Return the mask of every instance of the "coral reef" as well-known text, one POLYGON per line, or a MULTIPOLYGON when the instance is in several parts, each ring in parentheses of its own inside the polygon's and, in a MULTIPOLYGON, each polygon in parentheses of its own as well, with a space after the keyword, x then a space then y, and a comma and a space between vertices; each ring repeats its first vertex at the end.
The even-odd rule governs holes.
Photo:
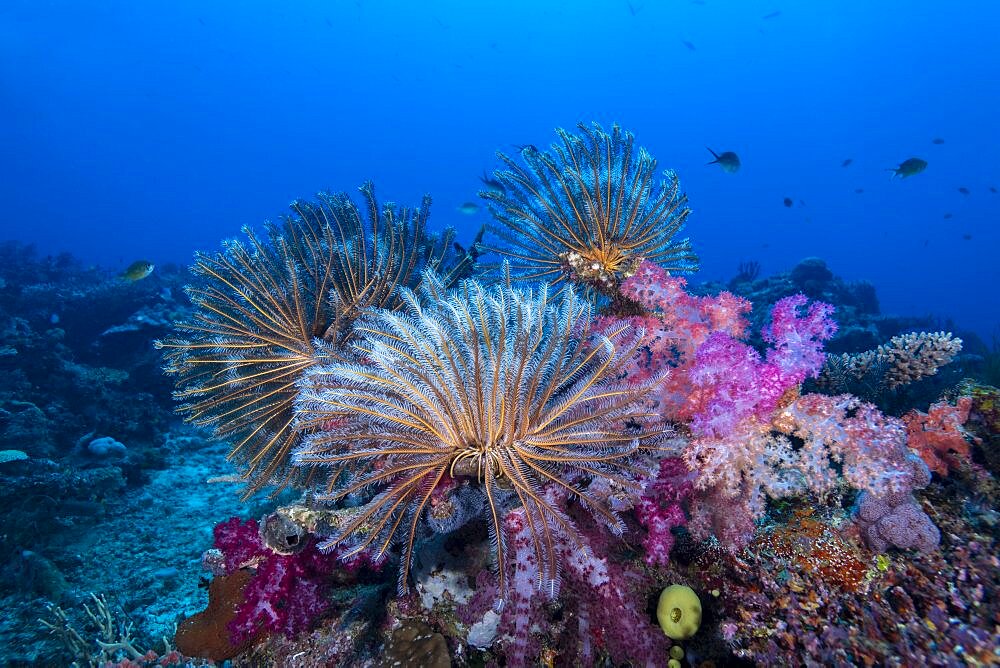
POLYGON ((734 554, 716 550, 701 554, 692 570, 701 587, 721 592, 711 609, 724 647, 709 645, 699 648, 703 657, 729 652, 760 665, 993 665, 1000 659, 995 642, 1000 611, 996 599, 989 596, 1000 584, 1000 563, 995 555, 996 537, 977 533, 961 515, 958 497, 936 500, 933 512, 942 529, 942 549, 926 554, 911 554, 901 558, 874 558, 858 544, 852 531, 843 529, 836 514, 824 518, 807 505, 799 508, 793 518, 759 535, 744 553, 734 554))
POLYGON ((427 230, 428 200, 413 210, 378 204, 368 183, 361 207, 343 194, 292 204, 293 216, 197 260, 190 307, 180 296, 181 271, 166 266, 133 283, 67 258, 39 258, 21 247, 0 245, 0 448, 2 661, 15 665, 274 665, 427 666, 990 665, 1000 663, 1000 566, 997 557, 1000 390, 958 377, 990 372, 981 340, 938 333, 928 320, 882 316, 871 284, 845 284, 820 258, 807 258, 783 274, 761 277, 759 264, 745 262, 729 285, 692 285, 670 272, 695 268, 688 241, 677 239, 688 213, 675 174, 657 182, 656 163, 624 130, 582 125, 545 153, 527 145, 486 183, 500 263, 465 281, 483 248, 478 237, 469 251, 427 230), (216 438, 169 418, 169 386, 156 378, 151 339, 159 337, 187 420, 213 429, 216 438), (275 498, 253 493, 273 483, 275 498), (539 277, 558 285, 527 285, 539 277))

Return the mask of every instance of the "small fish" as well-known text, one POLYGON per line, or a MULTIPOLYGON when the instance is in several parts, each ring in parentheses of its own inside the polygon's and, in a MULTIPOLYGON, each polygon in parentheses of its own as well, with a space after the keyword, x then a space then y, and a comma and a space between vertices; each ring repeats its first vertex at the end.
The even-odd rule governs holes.
POLYGON ((794 203, 792 199, 786 196, 783 200, 784 206, 790 208, 792 207, 794 203))
POLYGON ((775 18, 781 15, 781 12, 778 10, 770 12, 762 17, 763 20, 767 20, 775 18))
POLYGON ((892 178, 898 176, 902 178, 906 178, 924 171, 928 164, 925 160, 913 157, 905 160, 896 168, 891 168, 887 170, 893 172, 892 178))
POLYGON ((994 186, 990 186, 989 189, 991 193, 996 194, 998 193, 998 189, 995 187, 994 186))
POLYGON ((711 149, 706 147, 715 159, 706 165, 719 164, 723 171, 730 173, 735 173, 740 169, 741 165, 740 159, 735 152, 728 151, 718 154, 711 149))
POLYGON ((155 268, 154 264, 150 262, 141 260, 132 263, 119 277, 130 282, 135 282, 143 279, 149 276, 155 268))
POLYGON ((968 233, 964 233, 962 238, 965 240, 970 240, 972 239, 972 235, 968 233))
POLYGON ((632 3, 627 1, 626 4, 631 16, 636 16, 637 12, 636 8, 632 3))
POLYGON ((864 189, 862 188, 858 188, 854 190, 855 193, 860 194, 864 193, 864 189))
POLYGON ((964 187, 959 187, 957 191, 964 195, 968 195, 970 194, 970 190, 968 188, 964 187))
POLYGON ((519 145, 515 144, 511 146, 513 146, 520 152, 538 153, 539 151, 535 145, 531 144, 527 144, 519 145))
POLYGON ((950 213, 945 213, 943 216, 944 219, 948 219, 952 218, 952 214, 950 213))
POLYGON ((682 43, 685 47, 691 51, 695 51, 697 50, 695 45, 691 42, 686 40, 681 40, 682 43))
POLYGON ((479 211, 480 207, 478 204, 471 202, 466 202, 457 207, 457 210, 461 213, 467 215, 474 215, 479 211))
POLYGON ((938 137, 932 140, 932 144, 939 145, 941 145, 945 143, 945 139, 938 137))
POLYGON ((480 178, 487 191, 495 192, 501 195, 505 195, 505 188, 503 184, 489 176, 485 171, 480 178))
POLYGON ((843 167, 847 167, 852 164, 853 160, 852 158, 848 158, 844 160, 843 161, 841 166, 843 167))
POLYGON ((456 253, 460 257, 465 258, 474 263, 475 263, 480 254, 479 248, 474 244, 467 249, 458 242, 454 242, 453 247, 456 253))

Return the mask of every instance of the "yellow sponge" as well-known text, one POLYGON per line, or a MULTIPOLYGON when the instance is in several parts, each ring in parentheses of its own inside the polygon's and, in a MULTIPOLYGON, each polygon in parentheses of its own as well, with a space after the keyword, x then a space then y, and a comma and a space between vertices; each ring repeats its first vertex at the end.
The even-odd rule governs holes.
POLYGON ((667 636, 675 640, 685 639, 694 635, 699 629, 702 617, 702 609, 700 601, 697 595, 690 587, 682 585, 671 585, 663 590, 659 598, 657 609, 657 618, 662 629, 667 636))

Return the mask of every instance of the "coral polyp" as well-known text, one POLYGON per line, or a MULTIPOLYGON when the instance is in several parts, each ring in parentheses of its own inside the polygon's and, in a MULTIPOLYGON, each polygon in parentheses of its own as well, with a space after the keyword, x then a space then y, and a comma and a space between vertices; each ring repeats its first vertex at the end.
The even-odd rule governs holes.
POLYGON ((250 493, 270 484, 280 488, 304 484, 312 472, 291 466, 291 450, 300 438, 292 427, 296 380, 324 356, 335 356, 351 336, 351 325, 366 307, 398 308, 397 287, 418 285, 423 268, 433 267, 452 277, 462 266, 451 254, 451 232, 437 239, 428 236, 426 226, 430 202, 426 197, 417 210, 378 204, 371 182, 360 187, 364 198, 364 213, 347 194, 319 194, 317 203, 297 201, 290 206, 295 215, 267 225, 265 239, 245 227, 246 241, 229 240, 220 253, 197 255, 192 271, 198 279, 186 290, 195 307, 194 318, 177 324, 180 335, 157 342, 157 347, 166 349, 166 371, 177 376, 176 398, 184 402, 178 409, 191 422, 212 427, 215 435, 232 443, 230 458, 240 464, 250 493), (316 347, 317 340, 328 343, 320 354, 316 347))
POLYGON ((664 171, 665 181, 657 181, 656 160, 643 148, 635 148, 633 135, 614 124, 609 134, 597 122, 590 126, 580 123, 578 135, 557 129, 561 144, 553 144, 551 153, 528 146, 521 150, 524 166, 502 152, 497 155, 506 167, 495 172, 495 178, 504 188, 481 192, 499 225, 488 228, 502 242, 490 248, 509 261, 514 278, 541 279, 557 282, 567 279, 610 295, 644 258, 659 264, 671 271, 694 271, 698 265, 689 240, 675 238, 682 230, 689 211, 675 172, 664 171))
POLYGON ((553 592, 557 585, 556 546, 561 535, 572 541, 578 532, 552 492, 570 494, 615 533, 625 526, 608 502, 586 486, 594 478, 621 490, 638 491, 639 453, 658 444, 663 428, 643 429, 649 417, 643 401, 656 381, 637 384, 617 381, 639 338, 625 327, 608 337, 590 333, 590 304, 568 289, 552 300, 546 287, 528 291, 467 281, 448 294, 440 281, 428 275, 419 294, 402 289, 403 312, 377 311, 357 321, 353 346, 359 362, 332 361, 309 371, 298 408, 302 426, 311 432, 295 457, 302 465, 331 465, 335 471, 331 499, 373 493, 323 546, 345 545, 348 555, 367 549, 380 558, 398 541, 404 545, 399 583, 404 591, 422 519, 437 489, 458 479, 480 488, 502 591, 507 570, 504 517, 511 510, 521 506, 539 568, 539 584, 553 592), (338 475, 344 464, 352 465, 352 476, 338 475))

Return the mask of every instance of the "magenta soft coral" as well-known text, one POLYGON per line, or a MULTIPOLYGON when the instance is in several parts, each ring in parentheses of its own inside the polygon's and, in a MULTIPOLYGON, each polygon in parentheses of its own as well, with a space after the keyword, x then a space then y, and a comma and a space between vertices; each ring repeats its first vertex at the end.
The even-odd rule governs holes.
MULTIPOLYGON (((637 381, 662 375, 667 369, 671 370, 661 386, 657 410, 668 419, 688 420, 699 404, 688 376, 688 371, 695 359, 695 351, 714 332, 723 332, 737 338, 743 336, 746 328, 745 316, 752 308, 748 301, 727 292, 715 296, 695 297, 684 291, 685 279, 671 276, 660 266, 644 260, 634 275, 621 284, 621 294, 634 301, 648 311, 649 315, 627 317, 624 322, 645 332, 640 351, 626 371, 629 377, 637 381)), ((597 330, 619 328, 623 320, 616 318, 602 318, 596 322, 597 330)))
POLYGON ((648 530, 643 542, 646 563, 652 566, 660 565, 665 566, 669 564, 669 555, 675 541, 672 529, 686 524, 687 520, 683 505, 693 492, 692 480, 694 476, 680 458, 666 458, 660 462, 658 475, 655 481, 648 485, 635 509, 638 520, 648 530))
MULTIPOLYGON (((507 667, 538 665, 544 638, 555 643, 560 665, 595 665, 601 653, 607 654, 617 665, 627 662, 637 666, 661 666, 668 649, 665 636, 652 622, 646 610, 645 595, 655 587, 646 569, 636 569, 613 558, 612 540, 605 529, 584 513, 571 512, 576 531, 571 537, 560 531, 553 532, 563 585, 557 595, 565 612, 563 623, 553 623, 545 596, 539 596, 536 586, 539 566, 532 545, 533 538, 523 509, 515 509, 505 516, 504 526, 512 556, 508 581, 510 585, 505 602, 499 609, 499 642, 507 667)), ((495 576, 484 570, 477 578, 477 591, 468 603, 458 607, 458 615, 467 625, 474 626, 488 619, 499 594, 495 576)), ((565 494, 549 489, 546 493, 548 501, 565 504, 565 494)))
POLYGON ((244 601, 238 606, 236 618, 228 625, 233 643, 240 643, 266 633, 279 632, 289 637, 309 628, 329 610, 330 604, 327 595, 332 574, 341 567, 336 556, 320 553, 312 539, 299 553, 288 555, 277 554, 264 545, 260 537, 258 524, 254 519, 243 523, 235 517, 214 527, 215 545, 223 554, 227 574, 241 568, 252 568, 256 572, 244 590, 244 601))
POLYGON ((798 313, 808 302, 802 294, 781 299, 772 309, 770 324, 762 330, 763 339, 770 345, 764 362, 754 349, 724 332, 713 332, 697 350, 689 378, 697 390, 701 405, 692 417, 691 426, 694 434, 721 437, 732 432, 740 421, 751 416, 766 420, 786 392, 797 387, 808 377, 816 377, 826 358, 821 346, 836 332, 836 325, 830 317, 834 307, 821 302, 811 303, 803 314, 798 313))

